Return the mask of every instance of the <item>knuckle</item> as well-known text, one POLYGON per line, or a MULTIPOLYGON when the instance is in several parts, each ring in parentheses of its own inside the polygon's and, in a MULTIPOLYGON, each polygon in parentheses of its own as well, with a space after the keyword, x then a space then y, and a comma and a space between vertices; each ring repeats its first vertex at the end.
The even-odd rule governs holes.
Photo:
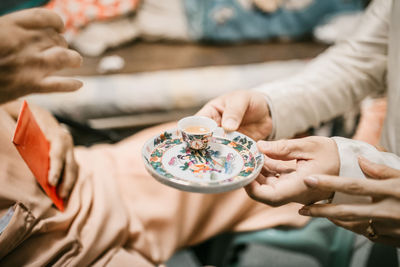
POLYGON ((72 142, 72 137, 70 133, 65 129, 60 126, 61 128, 60 127, 60 132, 59 134, 62 139, 67 142, 72 142))
POLYGON ((34 42, 32 43, 37 43, 42 41, 46 38, 45 37, 42 31, 35 31, 30 34, 30 36, 26 39, 29 39, 31 43, 34 42))
POLYGON ((321 146, 322 137, 319 137, 314 136, 310 137, 306 137, 305 141, 307 141, 309 147, 312 148, 318 147, 321 146))
POLYGON ((67 56, 66 56, 64 51, 56 51, 56 52, 45 56, 45 57, 39 60, 39 63, 42 68, 51 69, 60 69, 64 66, 65 62, 67 56))
POLYGON ((50 156, 57 159, 61 158, 64 154, 63 151, 64 151, 62 147, 58 144, 56 143, 58 142, 51 142, 50 152, 50 156))
POLYGON ((48 12, 45 10, 41 8, 35 8, 31 10, 31 14, 30 15, 32 20, 40 22, 46 21, 46 20, 48 17, 48 12))
POLYGON ((286 141, 283 141, 279 143, 275 143, 274 151, 280 151, 284 154, 286 155, 291 153, 292 152, 292 148, 290 144, 286 141))
POLYGON ((348 182, 346 186, 351 192, 358 193, 362 193, 364 191, 362 186, 360 185, 355 181, 350 181, 352 182, 348 182))
POLYGON ((345 219, 351 219, 349 213, 346 208, 338 206, 337 207, 335 213, 337 217, 339 217, 345 219))
POLYGON ((52 58, 53 66, 58 69, 62 68, 67 60, 68 60, 68 56, 65 50, 59 50, 52 58))

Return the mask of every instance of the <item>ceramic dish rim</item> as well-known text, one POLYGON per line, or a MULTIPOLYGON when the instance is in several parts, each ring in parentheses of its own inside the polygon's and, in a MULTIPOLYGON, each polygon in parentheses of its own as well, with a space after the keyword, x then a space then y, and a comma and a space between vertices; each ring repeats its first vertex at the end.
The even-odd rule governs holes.
MULTIPOLYGON (((173 177, 171 178, 166 178, 155 171, 146 161, 146 147, 158 137, 160 136, 160 132, 147 140, 142 147, 142 159, 146 169, 155 179, 163 184, 182 190, 187 192, 204 193, 220 193, 238 189, 247 185, 257 178, 257 177, 261 171, 261 169, 264 164, 264 157, 262 153, 257 149, 258 154, 262 156, 258 162, 256 159, 256 166, 253 171, 250 175, 238 181, 230 183, 222 184, 208 185, 204 185, 191 181, 179 180, 173 177)), ((175 132, 180 130, 177 128, 171 128, 173 129, 168 129, 162 132, 175 132)), ((251 138, 239 132, 235 132, 247 138, 255 144, 257 143, 251 138)), ((231 140, 231 139, 221 136, 216 135, 215 137, 218 137, 224 139, 231 140)))

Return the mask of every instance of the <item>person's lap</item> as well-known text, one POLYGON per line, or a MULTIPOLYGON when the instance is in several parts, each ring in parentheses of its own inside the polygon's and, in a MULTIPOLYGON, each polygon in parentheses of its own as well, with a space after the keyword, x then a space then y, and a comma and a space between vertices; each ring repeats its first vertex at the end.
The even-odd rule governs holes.
POLYGON ((82 172, 91 171, 96 181, 105 180, 117 182, 118 192, 114 192, 117 196, 110 194, 106 195, 111 198, 121 198, 129 220, 129 233, 124 246, 139 252, 149 259, 154 262, 164 262, 179 248, 201 242, 219 233, 227 231, 244 231, 276 226, 281 224, 297 226, 303 225, 307 220, 297 214, 298 205, 293 204, 277 208, 271 208, 250 199, 243 189, 221 194, 201 194, 184 192, 166 186, 153 179, 145 170, 141 156, 141 149, 146 140, 165 129, 173 128, 175 124, 166 124, 147 129, 115 145, 99 145, 88 149, 79 147, 76 152, 78 161, 82 168, 82 172), (88 160, 93 162, 89 165, 85 164, 88 160))

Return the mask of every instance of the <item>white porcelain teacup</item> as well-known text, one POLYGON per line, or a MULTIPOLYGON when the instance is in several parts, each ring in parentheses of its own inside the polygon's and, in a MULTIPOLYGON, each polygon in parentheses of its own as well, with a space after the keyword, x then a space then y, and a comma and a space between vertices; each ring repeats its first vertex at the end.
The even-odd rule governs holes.
POLYGON ((217 123, 213 120, 207 117, 201 116, 189 116, 191 117, 186 117, 182 119, 178 122, 178 128, 182 135, 183 140, 188 144, 190 148, 197 150, 203 149, 207 148, 208 143, 213 134, 213 131, 218 127, 217 123))

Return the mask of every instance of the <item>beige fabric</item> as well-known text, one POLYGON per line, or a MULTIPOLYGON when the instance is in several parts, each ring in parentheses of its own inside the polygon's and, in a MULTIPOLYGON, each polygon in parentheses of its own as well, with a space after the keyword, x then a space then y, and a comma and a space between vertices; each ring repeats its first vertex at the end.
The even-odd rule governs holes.
POLYGON ((298 205, 290 205, 279 208, 271 208, 251 200, 242 189, 223 194, 207 195, 182 192, 162 185, 145 172, 140 153, 143 142, 160 131, 174 125, 165 125, 146 130, 116 145, 101 145, 91 148, 76 148, 76 157, 80 166, 79 177, 64 213, 58 212, 39 188, 30 172, 11 143, 11 137, 16 123, 0 108, 0 217, 5 214, 9 207, 15 205, 15 213, 10 223, 0 237, 0 266, 42 266, 46 265, 63 266, 105 266, 147 266, 166 261, 176 249, 202 241, 218 233, 232 230, 239 231, 264 228, 283 224, 295 226, 303 226, 307 219, 297 215, 298 205))

